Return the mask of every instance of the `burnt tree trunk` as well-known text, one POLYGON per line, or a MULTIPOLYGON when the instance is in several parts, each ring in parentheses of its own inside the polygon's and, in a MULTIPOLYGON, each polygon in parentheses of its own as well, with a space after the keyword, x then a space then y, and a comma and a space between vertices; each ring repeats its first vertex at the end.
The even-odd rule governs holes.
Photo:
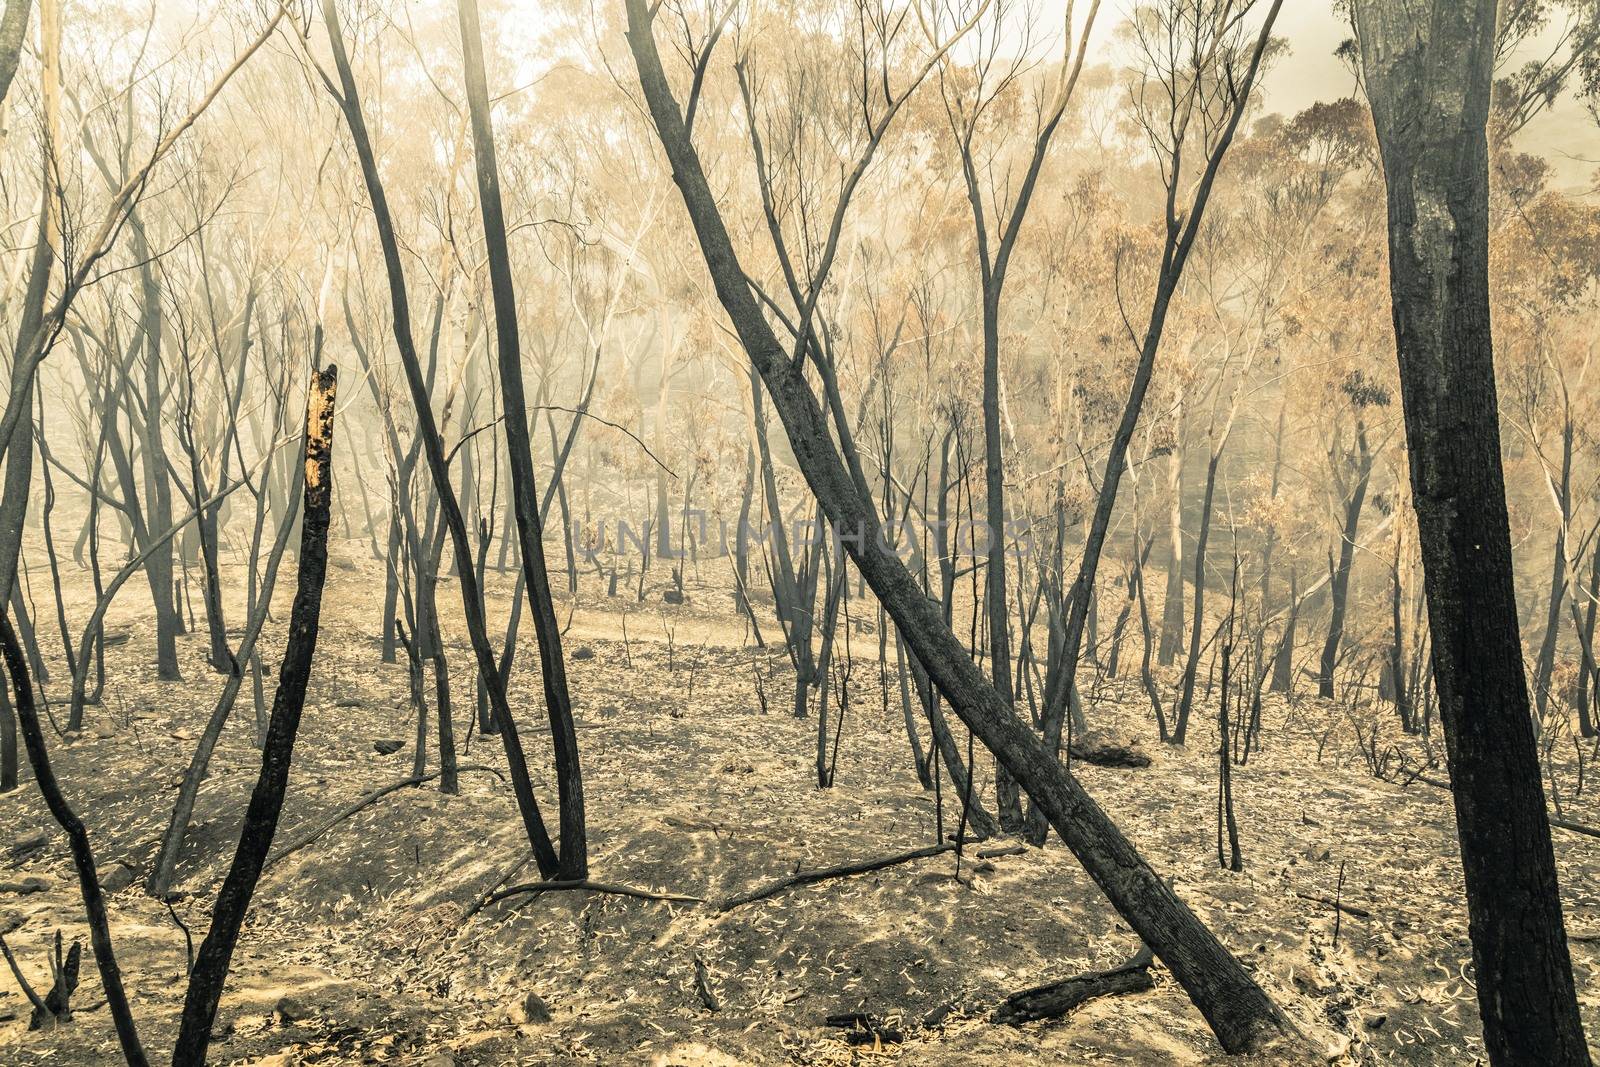
POLYGON ((257 782, 252 792, 234 858, 214 905, 210 929, 195 957, 172 1061, 175 1067, 198 1067, 204 1063, 213 1023, 240 930, 272 842, 285 795, 292 758, 317 643, 323 587, 327 565, 327 542, 331 511, 331 456, 337 368, 313 373, 307 400, 302 526, 297 592, 291 609, 288 635, 257 782))
POLYGON ((533 446, 528 438, 528 410, 522 387, 522 345, 517 332, 517 303, 506 242, 506 219, 502 218, 498 168, 494 162, 494 131, 490 121, 490 98, 483 71, 483 39, 478 28, 478 0, 461 0, 461 50, 467 86, 467 104, 472 112, 472 145, 477 162, 478 194, 494 304, 494 332, 501 376, 501 409, 506 415, 506 450, 510 455, 510 497, 517 520, 517 541, 522 549, 522 568, 528 582, 528 604, 539 643, 539 674, 544 682, 544 703, 550 719, 550 743, 555 750, 555 788, 560 798, 562 834, 560 878, 589 878, 589 852, 584 824, 584 783, 578 757, 578 730, 573 724, 573 698, 566 687, 566 661, 562 654, 562 626, 557 619, 544 559, 544 524, 539 516, 538 485, 534 482, 533 446))
POLYGON ((1574 431, 1573 421, 1569 418, 1564 421, 1562 435, 1562 459, 1559 478, 1556 488, 1556 501, 1560 514, 1556 529, 1546 619, 1536 661, 1533 688, 1535 722, 1542 722, 1548 702, 1561 626, 1561 610, 1565 596, 1567 580, 1567 548, 1566 529, 1571 517, 1571 491, 1574 431))
POLYGON ((1195 683, 1202 649, 1204 611, 1206 555, 1214 500, 1217 473, 1222 451, 1216 448, 1209 457, 1199 528, 1195 546, 1193 625, 1190 629, 1189 648, 1184 669, 1180 699, 1176 711, 1174 728, 1170 742, 1180 746, 1186 743, 1187 727, 1192 709, 1195 683))
POLYGON ((1418 520, 1435 680, 1450 762, 1480 1009, 1487 1052, 1494 1065, 1561 1065, 1590 1063, 1575 996, 1522 656, 1501 452, 1490 318, 1487 125, 1496 45, 1496 0, 1353 0, 1353 16, 1386 179, 1391 293, 1412 489, 1418 520))
POLYGON ((1318 680, 1319 696, 1325 699, 1334 699, 1334 674, 1338 663, 1347 609, 1350 578, 1357 532, 1371 477, 1373 458, 1367 444, 1365 428, 1358 424, 1357 431, 1358 449, 1356 481, 1346 502, 1341 531, 1339 556, 1330 581, 1330 623, 1320 660, 1318 680))
MULTIPOLYGON (((507 702, 506 690, 487 639, 484 601, 472 567, 472 546, 449 476, 448 467, 410 325, 410 307, 398 242, 333 1, 324 0, 322 10, 339 82, 337 97, 356 149, 384 257, 392 308, 392 328, 416 415, 418 432, 455 555, 461 599, 479 674, 488 686, 491 705, 497 719, 520 814, 541 875, 552 879, 560 867, 534 793, 516 724, 507 702)), ((521 430, 526 433, 525 411, 521 430)), ((513 418, 507 417, 508 434, 513 418)), ((525 570, 533 561, 524 559, 525 570)))
POLYGON ((1128 840, 989 682, 898 558, 872 547, 883 534, 875 505, 859 493, 857 481, 830 440, 827 419, 810 384, 774 334, 748 284, 657 52, 646 0, 627 0, 628 39, 638 70, 642 93, 687 209, 719 299, 755 369, 765 380, 802 472, 835 528, 851 535, 844 540, 850 556, 954 710, 1013 775, 1112 902, 1192 997, 1226 1050, 1241 1051, 1260 1047, 1290 1031, 1291 1025, 1244 968, 1144 860, 1128 840))

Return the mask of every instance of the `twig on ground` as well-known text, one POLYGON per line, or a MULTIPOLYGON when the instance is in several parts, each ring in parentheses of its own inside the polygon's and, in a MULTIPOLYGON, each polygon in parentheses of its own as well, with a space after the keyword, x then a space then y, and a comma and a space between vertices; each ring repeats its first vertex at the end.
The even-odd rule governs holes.
POLYGON ((718 911, 725 912, 737 907, 772 897, 790 888, 885 868, 920 859, 928 858, 954 850, 955 845, 946 843, 921 848, 877 859, 800 872, 768 884, 748 893, 726 899, 718 905, 718 911))
MULTIPOLYGON (((310 830, 292 839, 284 845, 267 860, 263 867, 270 867, 292 853, 316 841, 339 823, 349 818, 383 797, 408 787, 419 786, 439 777, 442 772, 434 771, 426 774, 405 778, 371 791, 310 830)), ((492 767, 481 765, 467 765, 457 768, 457 774, 475 771, 491 773, 505 781, 500 772, 492 767)))
POLYGON ((539 894, 556 891, 584 891, 625 896, 654 901, 702 904, 706 902, 704 898, 688 895, 666 893, 623 885, 582 879, 565 881, 555 880, 521 884, 491 893, 484 902, 487 906, 516 895, 539 894))
POLYGON ((1326 906, 1357 918, 1366 919, 1371 918, 1371 913, 1365 909, 1319 895, 1296 891, 1295 895, 1299 898, 1326 906))

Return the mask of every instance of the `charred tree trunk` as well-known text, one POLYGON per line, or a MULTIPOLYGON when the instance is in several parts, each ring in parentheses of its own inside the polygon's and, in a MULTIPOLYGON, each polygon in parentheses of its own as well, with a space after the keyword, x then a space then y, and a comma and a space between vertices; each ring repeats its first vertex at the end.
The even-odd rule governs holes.
MULTIPOLYGON (((6 452, 3 486, 0 490, 0 606, 10 602, 18 571, 19 557, 27 513, 34 457, 33 435, 31 431, 15 436, 6 452)), ((50 241, 49 200, 50 176, 46 175, 44 207, 41 211, 16 343, 20 345, 38 334, 55 257, 50 241)), ((24 352, 18 348, 13 355, 12 391, 23 391, 28 415, 33 413, 34 373, 24 352)), ((11 14, 9 7, 4 20, 0 22, 0 35, 7 29, 11 14)), ((4 52, 0 49, 0 61, 4 61, 4 52)), ((16 59, 10 59, 13 71, 16 59)))
POLYGON ((218 1004, 242 925, 272 842, 283 803, 318 637, 321 603, 327 565, 327 542, 331 511, 331 457, 337 369, 314 372, 307 402, 302 525, 298 583, 259 775, 248 806, 235 856, 214 904, 210 929, 195 956, 173 1058, 174 1067, 199 1067, 204 1063, 218 1004))
POLYGON ((1195 685, 1203 638, 1206 556, 1217 474, 1221 453, 1220 449, 1213 451, 1209 459, 1194 561, 1194 597, 1188 656, 1185 663, 1180 699, 1176 712, 1171 743, 1182 746, 1186 743, 1187 727, 1192 709, 1195 685))
POLYGON ((1571 516, 1571 485, 1574 431, 1571 418, 1564 421, 1562 436, 1562 463, 1556 490, 1556 502, 1560 512, 1553 554, 1546 617, 1536 662, 1533 689, 1534 714, 1536 722, 1542 721, 1548 703, 1561 624, 1561 612, 1566 590, 1567 541, 1566 532, 1571 516))
POLYGON ((628 40, 637 65, 642 92, 692 222, 718 296, 750 360, 766 382, 804 476, 836 529, 850 534, 845 543, 850 556, 954 710, 1015 777, 1118 910, 1174 974, 1203 1013, 1226 1050, 1239 1051, 1260 1047, 1291 1030, 1290 1024, 1242 966, 1146 863, 1128 840, 989 682, 898 558, 873 548, 882 532, 875 505, 861 494, 858 479, 832 444, 826 417, 810 384, 774 334, 747 281, 659 59, 646 0, 627 0, 628 40))
MULTIPOLYGON (((461 0, 461 46, 472 125, 472 144, 477 159, 478 197, 494 304, 494 332, 501 376, 501 409, 506 415, 506 450, 510 455, 510 497, 517 520, 517 541, 522 549, 522 568, 528 582, 528 604, 539 643, 539 674, 544 682, 544 704, 550 719, 550 741, 555 750, 555 788, 560 798, 561 833, 560 878, 589 878, 589 850, 584 823, 584 782, 578 756, 578 730, 573 724, 573 699, 566 683, 566 662, 562 652, 562 636, 544 560, 544 524, 539 516, 538 488, 533 467, 533 446, 528 438, 528 411, 522 385, 522 346, 517 329, 517 304, 499 192, 499 172, 494 161, 494 134, 483 64, 483 39, 478 28, 478 0, 461 0)), ((458 565, 465 570, 470 560, 464 552, 458 565)))
MULTIPOLYGON (((398 243, 336 13, 334 0, 324 0, 322 8, 339 82, 337 98, 352 135, 382 247, 392 306, 392 326, 417 420, 417 429, 454 550, 461 596, 478 673, 487 681, 491 704, 496 715, 521 818, 541 874, 548 880, 561 869, 535 798, 519 736, 487 637, 483 597, 472 568, 472 550, 468 534, 449 476, 448 467, 411 330, 410 309, 398 243)), ((522 434, 526 435, 526 412, 519 407, 522 434)), ((515 419, 507 408, 507 433, 515 419)), ((524 559, 524 568, 533 566, 533 560, 524 559)), ((546 673, 546 686, 554 684, 546 673)))
POLYGON ((65 798, 50 763, 23 652, 7 617, 0 615, 0 645, 12 683, 16 712, 36 782, 52 816, 68 837, 102 985, 122 1051, 130 1067, 146 1067, 148 1061, 139 1038, 112 943, 104 897, 98 879, 92 846, 83 822, 65 798))
POLYGON ((1450 760, 1480 1009, 1489 1061, 1496 1065, 1588 1065, 1589 1057, 1576 1001, 1519 637, 1490 324, 1487 118, 1490 107, 1497 23, 1495 0, 1437 0, 1425 5, 1400 0, 1357 0, 1352 4, 1366 91, 1371 102, 1387 186, 1389 271, 1412 489, 1418 521, 1435 681, 1450 760))
POLYGON ((1170 666, 1175 663, 1183 643, 1185 610, 1184 603, 1182 511, 1183 467, 1185 455, 1181 405, 1175 417, 1178 423, 1176 438, 1169 461, 1168 567, 1164 595, 1158 662, 1161 666, 1170 666))
POLYGON ((1595 536, 1595 552, 1591 564, 1586 596, 1587 604, 1581 619, 1577 618, 1576 602, 1572 606, 1583 662, 1580 672, 1575 700, 1582 736, 1595 736, 1596 729, 1591 709, 1591 701, 1600 694, 1600 673, 1594 645, 1597 607, 1600 603, 1600 531, 1595 536))
POLYGON ((1283 636, 1274 655, 1270 688, 1272 692, 1289 693, 1293 687, 1293 661, 1297 637, 1298 617, 1301 601, 1298 591, 1298 566, 1292 566, 1290 573, 1290 586, 1287 617, 1283 636))
POLYGON ((1319 697, 1334 700, 1334 675, 1339 659, 1347 607, 1350 579, 1359 521, 1369 486, 1373 463, 1364 427, 1357 423, 1358 454, 1356 458, 1356 480, 1346 504, 1340 535, 1340 550, 1337 564, 1332 573, 1330 584, 1330 614, 1329 629, 1320 658, 1318 679, 1319 697))

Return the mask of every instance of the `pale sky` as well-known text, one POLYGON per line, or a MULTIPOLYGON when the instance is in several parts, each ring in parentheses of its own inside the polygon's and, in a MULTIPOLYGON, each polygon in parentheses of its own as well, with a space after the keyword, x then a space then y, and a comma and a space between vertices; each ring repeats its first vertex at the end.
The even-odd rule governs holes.
MULTIPOLYGON (((1277 33, 1288 40, 1293 51, 1268 73, 1264 83, 1267 107, 1290 115, 1317 101, 1349 95, 1355 88, 1353 78, 1333 53, 1340 42, 1351 35, 1348 23, 1334 13, 1331 0, 1287 0, 1278 18, 1277 33)), ((1523 131, 1518 143, 1523 150, 1544 155, 1554 167, 1556 185, 1569 191, 1594 189, 1600 169, 1600 127, 1584 107, 1569 97, 1564 97, 1523 131)))
MULTIPOLYGON (((1267 109, 1291 116, 1317 101, 1345 97, 1355 90, 1354 80, 1333 52, 1352 33, 1346 20, 1334 12, 1333 0, 1285 0, 1274 31, 1289 42, 1291 52, 1266 74, 1263 86, 1267 109)), ((1520 143, 1524 149, 1543 155, 1554 165, 1556 185, 1570 192, 1595 189, 1600 168, 1600 127, 1584 107, 1565 97, 1522 132, 1520 143)), ((1137 0, 1102 0, 1090 55, 1109 58, 1115 51, 1114 36, 1137 0)), ((520 30, 535 38, 549 16, 544 0, 498 0, 485 6, 506 11, 512 32, 520 30)), ((1066 0, 1037 0, 1037 16, 1045 23, 1061 21, 1066 0)), ((1078 3, 1079 27, 1087 5, 1078 3)), ((444 0, 410 0, 424 4, 439 3, 444 0)), ((593 0, 598 4, 617 3, 621 0, 593 0)))

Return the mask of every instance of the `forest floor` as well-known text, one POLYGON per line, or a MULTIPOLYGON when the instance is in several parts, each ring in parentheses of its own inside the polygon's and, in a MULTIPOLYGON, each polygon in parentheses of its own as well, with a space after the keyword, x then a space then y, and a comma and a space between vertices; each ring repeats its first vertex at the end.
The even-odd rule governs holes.
MULTIPOLYGON (((1065 1019, 1013 1027, 988 1021, 1007 993, 1126 960, 1138 943, 1061 843, 991 859, 947 854, 790 891, 732 910, 584 892, 549 893, 466 911, 526 858, 511 791, 492 773, 465 773, 457 797, 428 786, 396 790, 266 870, 235 957, 212 1050, 212 1063, 623 1064, 627 1065, 1228 1063, 1199 1014, 1159 964, 1152 991, 1092 1000, 1065 1019), (867 1012, 903 1039, 855 1046, 827 1015, 867 1012)), ((1234 874, 1217 863, 1215 710, 1197 714, 1186 749, 1158 745, 1148 706, 1131 683, 1111 681, 1088 704, 1094 729, 1139 742, 1154 764, 1137 770, 1077 766, 1085 786, 1300 1026, 1311 1062, 1470 1064, 1482 1056, 1449 794, 1420 780, 1404 786, 1373 777, 1356 736, 1378 724, 1378 746, 1419 753, 1387 708, 1268 699, 1260 749, 1232 771, 1245 868, 1234 874)), ((816 787, 815 722, 788 715, 789 673, 780 653, 748 647, 728 596, 692 588, 688 605, 581 598, 567 640, 583 758, 593 878, 717 900, 804 868, 883 857, 935 841, 935 799, 914 776, 891 667, 887 714, 879 686, 876 634, 852 634, 856 661, 833 789, 816 787)), ((181 774, 222 681, 203 664, 203 634, 183 638, 184 683, 154 681, 152 639, 132 590, 111 619, 131 640, 108 650, 106 696, 78 738, 52 741, 58 775, 89 826, 109 896, 115 944, 148 1050, 163 1063, 174 1037, 185 983, 185 934, 141 888, 181 774)), ((283 843, 371 790, 410 775, 412 729, 404 667, 379 663, 381 569, 348 544, 329 573, 317 660, 278 840, 283 843), (393 755, 376 754, 375 740, 406 740, 393 755)), ((67 849, 29 780, 0 801, 0 927, 38 989, 47 986, 46 947, 57 930, 86 944, 72 1025, 27 1033, 28 1007, 8 974, 0 974, 0 1062, 19 1065, 118 1062, 67 849)), ((258 765, 248 687, 211 765, 180 872, 178 916, 201 938, 258 765)), ((1558 830, 1556 844, 1580 998, 1589 1030, 1600 1033, 1600 841, 1558 830)), ((547 819, 554 828, 553 772, 530 646, 520 651, 514 698, 547 819)), ((457 730, 464 743, 472 702, 464 652, 455 651, 457 730)), ((498 739, 471 737, 461 762, 503 769, 498 739)), ((1577 750, 1568 740, 1556 771, 1563 795, 1577 793, 1577 750)), ((1568 820, 1600 822, 1594 788, 1565 803, 1568 820)), ((262 647, 281 648, 289 580, 262 647)), ((955 829, 960 799, 944 792, 946 830, 955 829)), ((505 610, 510 585, 496 582, 494 606, 505 610)))

